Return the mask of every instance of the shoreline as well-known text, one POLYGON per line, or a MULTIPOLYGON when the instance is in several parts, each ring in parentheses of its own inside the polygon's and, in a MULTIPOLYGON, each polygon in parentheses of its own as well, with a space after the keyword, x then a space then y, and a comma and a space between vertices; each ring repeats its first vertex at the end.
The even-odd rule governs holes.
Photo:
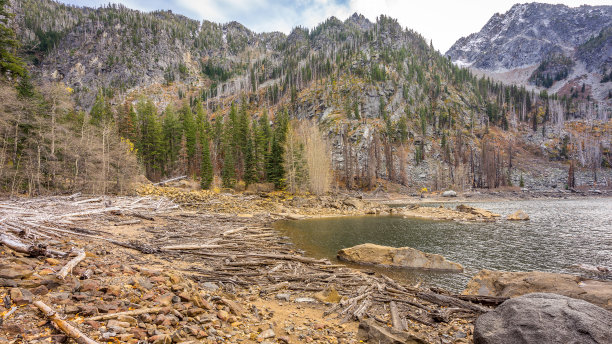
MULTIPOLYGON (((51 235, 62 233, 52 240, 41 240, 57 251, 72 252, 85 251, 85 258, 76 265, 64 280, 56 280, 57 271, 75 257, 36 258, 6 248, 0 254, 0 265, 11 265, 16 279, 2 280, 1 295, 10 295, 12 303, 24 305, 5 320, 0 337, 9 341, 19 337, 28 339, 30 343, 44 343, 46 329, 33 326, 44 321, 45 316, 29 304, 35 300, 41 301, 64 316, 86 335, 99 342, 117 341, 136 344, 139 340, 158 344, 192 339, 204 343, 230 342, 241 343, 359 343, 358 328, 363 320, 371 319, 370 330, 385 329, 392 321, 388 312, 389 302, 398 302, 397 307, 408 327, 400 332, 416 336, 426 342, 439 342, 441 338, 452 338, 460 332, 459 342, 470 343, 474 317, 488 310, 485 306, 463 300, 449 293, 404 285, 382 275, 365 273, 327 260, 307 257, 271 225, 280 217, 260 210, 263 204, 276 208, 280 205, 296 213, 303 211, 327 216, 360 214, 386 208, 373 205, 331 199, 339 208, 306 209, 303 205, 285 207, 296 198, 260 203, 250 196, 227 196, 207 195, 212 206, 241 211, 223 212, 203 205, 175 207, 175 203, 160 196, 144 195, 140 197, 50 198, 4 201, 2 209, 24 209, 10 221, 18 221, 18 217, 38 217, 48 211, 63 219, 68 215, 79 218, 79 231, 70 226, 52 225, 41 219, 40 226, 56 229, 45 232, 51 235), (467 312, 467 318, 445 313, 444 309, 453 305, 467 312), (149 205, 138 212, 128 211, 129 204, 146 201, 149 205), (146 315, 113 317, 133 310, 142 310, 146 315), (51 204, 61 204, 61 208, 47 209, 51 204), (234 199, 230 205, 217 201, 234 199)), ((66 336, 52 329, 55 336, 66 336)), ((0 313, 9 310, 0 305, 0 313)))
MULTIPOLYGON (((38 226, 27 230, 32 234, 45 225, 45 233, 57 239, 43 241, 55 250, 74 253, 67 257, 35 258, 7 249, 0 252, 0 265, 15 267, 17 279, 1 279, 0 294, 18 298, 20 293, 34 300, 40 300, 66 317, 90 337, 103 343, 107 341, 165 343, 181 339, 207 343, 225 342, 248 343, 357 343, 362 336, 357 328, 367 319, 373 319, 368 328, 390 328, 394 322, 388 310, 393 301, 405 325, 400 332, 416 336, 426 342, 447 342, 468 343, 472 341, 473 323, 478 315, 491 309, 472 298, 437 289, 411 286, 375 272, 367 272, 327 260, 308 257, 279 231, 273 228, 274 223, 289 216, 328 217, 383 214, 391 209, 387 206, 355 198, 300 196, 281 194, 262 195, 191 193, 171 188, 147 188, 137 197, 56 197, 1 201, 7 215, 19 208, 20 215, 9 217, 15 225, 20 217, 34 217, 38 226), (75 255, 74 250, 83 250, 87 257, 62 281, 51 277, 75 255), (91 320, 95 316, 109 316, 134 309, 156 309, 155 313, 122 317, 119 322, 91 320), (463 309, 462 317, 444 312, 447 307, 463 309), (51 223, 40 216, 49 213, 61 220, 51 223), (144 204, 138 209, 129 208, 135 204, 144 204), (51 204, 61 204, 51 210, 51 204)), ((22 325, 40 323, 46 318, 27 302, 6 320, 0 338, 28 337, 31 343, 44 343, 44 334, 34 327, 29 328, 22 325)), ((489 302, 503 301, 492 297, 489 302)), ((63 334, 52 329, 57 337, 63 334)), ((0 308, 0 313, 10 309, 0 308)))

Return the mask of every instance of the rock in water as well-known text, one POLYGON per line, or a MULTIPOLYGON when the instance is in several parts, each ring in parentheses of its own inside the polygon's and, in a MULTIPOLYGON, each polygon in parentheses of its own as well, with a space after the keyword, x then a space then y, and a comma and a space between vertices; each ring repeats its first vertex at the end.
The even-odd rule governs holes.
POLYGON ((464 269, 460 264, 446 260, 443 256, 436 254, 426 253, 413 248, 407 247, 396 248, 367 243, 348 248, 339 251, 337 256, 341 260, 364 264, 368 264, 409 268, 460 272, 464 269))
POLYGON ((510 221, 526 221, 530 219, 528 215, 523 211, 521 210, 519 210, 514 213, 509 215, 508 215, 506 219, 510 221))
POLYGON ((515 272, 493 271, 484 269, 474 276, 467 285, 465 290, 462 293, 466 295, 477 295, 507 297, 515 297, 530 293, 553 293, 587 301, 611 311, 612 311, 612 281, 603 281, 588 279, 573 275, 534 271, 530 272, 515 272))
POLYGON ((446 190, 448 191, 444 191, 442 194, 443 197, 457 197, 457 193, 455 191, 451 190, 446 190))
POLYGON ((473 207, 462 204, 459 205, 455 207, 457 211, 475 215, 486 219, 491 219, 496 217, 500 217, 500 215, 498 214, 493 213, 487 210, 473 207))
POLYGON ((476 321, 474 331, 474 344, 564 343, 600 344, 612 343, 612 313, 588 302, 550 293, 533 293, 508 300, 493 311, 481 315, 476 321))

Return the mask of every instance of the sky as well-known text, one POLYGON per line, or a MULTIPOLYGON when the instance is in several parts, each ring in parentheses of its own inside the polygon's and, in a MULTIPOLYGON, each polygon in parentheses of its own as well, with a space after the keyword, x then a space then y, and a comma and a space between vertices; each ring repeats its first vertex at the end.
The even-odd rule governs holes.
MULTIPOLYGON (((357 12, 362 14, 372 21, 382 14, 395 18, 404 27, 415 30, 433 43, 434 47, 443 53, 458 39, 480 30, 494 13, 505 13, 517 1, 498 0, 324 0, 169 0, 58 0, 62 2, 81 6, 96 7, 110 3, 122 3, 127 7, 144 11, 163 10, 171 10, 193 19, 224 23, 236 20, 255 32, 281 31, 288 34, 295 26, 312 28, 330 16, 335 16, 342 20, 357 12)), ((537 2, 560 3, 573 7, 584 4, 593 5, 610 5, 612 0, 558 0, 554 1, 540 0, 537 2)))

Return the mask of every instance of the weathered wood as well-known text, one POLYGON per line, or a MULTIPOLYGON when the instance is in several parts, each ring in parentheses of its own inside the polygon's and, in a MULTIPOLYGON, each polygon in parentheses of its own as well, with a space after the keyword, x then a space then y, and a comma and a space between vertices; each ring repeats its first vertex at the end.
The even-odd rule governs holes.
POLYGON ((231 229, 226 231, 222 233, 222 236, 227 236, 233 234, 234 234, 243 230, 247 229, 247 227, 239 227, 237 228, 231 229))
POLYGON ((84 250, 81 250, 77 251, 77 256, 71 260, 57 273, 57 277, 60 279, 64 279, 67 275, 67 274, 71 272, 73 268, 81 262, 86 256, 86 254, 84 250))
POLYGON ((75 327, 66 321, 62 319, 63 317, 59 316, 58 313, 41 301, 35 301, 33 304, 38 308, 62 331, 71 338, 75 340, 79 344, 97 344, 99 343, 91 339, 86 336, 75 327))
POLYGON ((114 313, 106 314, 87 318, 87 320, 97 321, 108 320, 117 318, 121 316, 132 316, 149 313, 154 314, 158 313, 163 310, 163 307, 154 307, 152 308, 143 308, 129 311, 114 313))
POLYGON ((389 304, 390 313, 391 313, 392 326, 396 329, 402 331, 404 330, 403 323, 398 311, 397 304, 393 301, 392 300, 389 304))
POLYGON ((37 245, 27 244, 12 236, 4 234, 0 234, 0 243, 8 247, 13 250, 18 252, 25 253, 31 256, 42 256, 46 255, 46 247, 42 245, 37 245))
POLYGON ((174 245, 161 247, 161 250, 191 250, 206 249, 221 248, 227 246, 225 245, 218 245, 213 244, 209 245, 203 244, 185 244, 183 245, 174 245))
POLYGON ((481 295, 463 295, 457 294, 452 296, 465 301, 473 302, 471 303, 477 303, 489 306, 497 306, 509 299, 508 297, 485 296, 481 295))
POLYGON ((128 215, 142 219, 150 221, 155 221, 155 219, 154 217, 143 214, 141 213, 133 212, 128 215))
POLYGON ((136 219, 132 220, 128 220, 119 222, 114 224, 114 226, 119 226, 132 225, 141 223, 143 221, 136 219))
POLYGON ((428 292, 420 292, 415 294, 419 298, 441 306, 448 307, 456 307, 465 309, 473 312, 479 314, 483 314, 491 310, 482 306, 465 301, 459 299, 451 296, 444 295, 428 292))
POLYGON ((152 184, 156 186, 159 185, 163 185, 170 182, 175 181, 181 180, 187 178, 187 176, 185 175, 181 176, 176 177, 161 181, 157 183, 152 184))

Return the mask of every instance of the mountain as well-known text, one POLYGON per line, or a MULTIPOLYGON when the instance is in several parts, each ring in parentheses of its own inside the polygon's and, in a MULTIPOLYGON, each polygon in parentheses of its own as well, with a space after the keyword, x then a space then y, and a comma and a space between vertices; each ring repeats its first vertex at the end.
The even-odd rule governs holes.
POLYGON ((504 14, 495 14, 480 31, 458 40, 446 53, 457 65, 469 67, 476 71, 503 81, 543 89, 547 88, 562 95, 578 97, 592 97, 600 101, 606 101, 612 84, 606 84, 604 78, 612 69, 610 30, 612 26, 612 6, 582 6, 573 8, 562 5, 556 5, 537 3, 515 5, 504 14), (586 94, 577 95, 575 91, 586 83, 586 94))
MULTIPOLYGON (((194 20, 166 11, 142 12, 114 4, 96 9, 66 5, 50 0, 12 0, 11 9, 16 14, 13 24, 21 45, 21 54, 38 84, 58 84, 68 89, 79 119, 98 125, 105 123, 133 145, 148 178, 154 180, 179 174, 201 175, 201 152, 210 150, 212 169, 216 177, 241 182, 271 182, 265 159, 282 155, 287 159, 298 159, 299 148, 293 157, 282 153, 285 134, 307 122, 316 123, 328 139, 335 184, 351 189, 370 189, 385 185, 414 190, 519 185, 524 178, 535 187, 562 186, 567 179, 564 163, 577 158, 582 166, 606 167, 610 160, 609 113, 585 97, 562 97, 476 76, 471 70, 457 66, 427 43, 421 35, 398 24, 395 19, 382 15, 374 22, 357 13, 344 20, 332 17, 313 28, 296 27, 287 35, 278 32, 256 33, 236 22, 222 24, 194 20), (558 172, 542 179, 544 165, 558 172), (247 144, 260 141, 265 138, 252 152, 244 150, 247 144), (253 166, 247 160, 254 154, 261 160, 253 166), (573 124, 586 120, 592 124, 588 127, 573 124)), ((608 39, 594 37, 584 54, 591 56, 608 39)), ((583 183, 593 183, 597 176, 585 174, 578 179, 583 183)), ((562 73, 565 59, 549 63, 562 73)), ((275 183, 285 179, 277 173, 275 183)), ((310 149, 305 140, 300 147, 310 149)), ((51 154, 48 161, 59 160, 51 154)))

